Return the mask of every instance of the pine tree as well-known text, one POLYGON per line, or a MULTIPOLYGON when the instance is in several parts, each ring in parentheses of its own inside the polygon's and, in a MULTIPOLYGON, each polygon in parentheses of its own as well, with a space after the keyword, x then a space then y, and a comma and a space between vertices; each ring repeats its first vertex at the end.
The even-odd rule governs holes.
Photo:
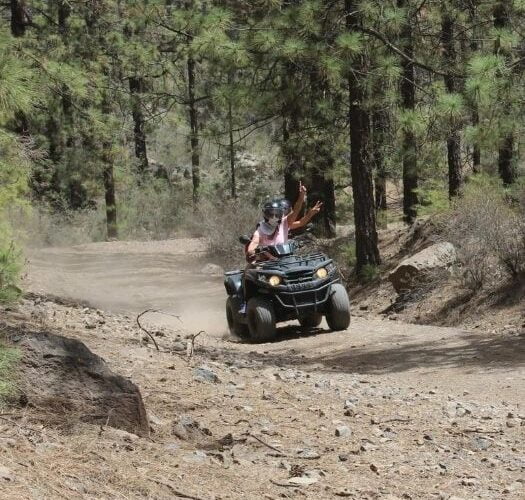
MULTIPOLYGON (((451 98, 461 99, 457 92, 456 78, 452 74, 456 67, 455 28, 455 13, 450 6, 445 4, 442 8, 441 37, 443 48, 444 67, 448 68, 448 72, 444 77, 446 89, 451 98)), ((449 197, 452 198, 459 195, 463 183, 461 153, 461 145, 460 124, 455 120, 450 121, 448 135, 446 142, 447 146, 448 174, 449 184, 449 197)))
MULTIPOLYGON (((363 84, 357 76, 367 72, 366 61, 364 54, 358 54, 354 58, 348 80, 350 110, 349 115, 352 189, 354 201, 355 238, 356 246, 356 270, 359 275, 368 266, 377 266, 381 262, 379 253, 373 193, 372 173, 369 159, 367 155, 367 142, 369 138, 369 119, 365 104, 365 94, 363 84)), ((350 36, 358 32, 362 20, 354 0, 345 0, 345 9, 346 23, 350 36)))

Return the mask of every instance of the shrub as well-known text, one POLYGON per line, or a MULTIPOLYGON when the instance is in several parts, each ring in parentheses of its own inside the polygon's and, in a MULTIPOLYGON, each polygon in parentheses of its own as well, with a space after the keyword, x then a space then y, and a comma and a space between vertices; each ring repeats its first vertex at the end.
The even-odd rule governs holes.
POLYGON ((4 303, 14 301, 21 295, 21 289, 17 286, 22 267, 22 255, 12 240, 5 238, 0 238, 0 303, 4 303))
POLYGON ((362 282, 367 283, 371 282, 372 281, 379 276, 379 267, 375 265, 371 264, 366 264, 361 270, 359 274, 359 277, 362 282))
POLYGON ((512 206, 503 188, 492 180, 480 177, 472 179, 467 186, 463 197, 456 201, 451 214, 446 223, 445 237, 456 246, 460 268, 459 277, 463 285, 475 291, 480 289, 492 278, 497 278, 504 274, 516 278, 525 272, 525 224, 516 207, 512 206))
POLYGON ((208 244, 209 252, 227 265, 244 265, 244 255, 243 248, 238 240, 240 234, 252 235, 260 213, 260 209, 240 200, 232 200, 217 204, 209 200, 202 202, 196 215, 208 244))

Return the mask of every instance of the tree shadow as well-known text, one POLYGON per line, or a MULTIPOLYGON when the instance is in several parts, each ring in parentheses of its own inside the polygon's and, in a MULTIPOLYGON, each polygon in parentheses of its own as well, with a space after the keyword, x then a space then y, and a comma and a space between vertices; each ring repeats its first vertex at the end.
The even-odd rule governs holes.
POLYGON ((316 358, 315 361, 320 362, 328 366, 337 366, 341 371, 358 373, 381 374, 402 372, 422 368, 448 368, 459 367, 475 369, 481 367, 493 369, 514 368, 520 366, 525 366, 525 336, 500 336, 496 337, 477 334, 469 334, 461 337, 462 344, 458 345, 441 345, 435 340, 413 344, 390 346, 384 349, 373 349, 361 348, 349 350, 345 349, 339 352, 316 358))
POLYGON ((271 346, 290 339, 307 336, 334 335, 330 330, 314 329, 308 332, 298 332, 299 327, 290 326, 282 329, 282 333, 276 341, 267 344, 270 348, 263 353, 252 350, 246 358, 272 365, 300 367, 307 371, 309 365, 321 363, 332 372, 367 374, 390 374, 425 368, 432 369, 462 368, 475 370, 480 368, 492 370, 511 369, 525 366, 525 334, 517 335, 493 335, 473 333, 464 333, 456 338, 442 339, 433 339, 425 342, 413 343, 406 342, 406 337, 398 338, 399 342, 405 341, 404 345, 391 345, 397 340, 392 337, 390 343, 383 348, 365 347, 360 348, 342 347, 336 351, 325 354, 311 354, 307 351, 302 351, 296 347, 277 352, 273 351, 271 346))

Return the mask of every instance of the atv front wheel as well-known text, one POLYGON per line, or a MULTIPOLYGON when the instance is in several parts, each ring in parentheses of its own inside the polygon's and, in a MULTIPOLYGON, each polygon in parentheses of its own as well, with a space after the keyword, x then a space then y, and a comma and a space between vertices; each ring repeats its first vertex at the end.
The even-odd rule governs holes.
POLYGON ((242 323, 238 320, 238 312, 241 306, 240 300, 231 296, 227 298, 226 305, 226 314, 228 326, 230 333, 240 337, 244 336, 248 333, 248 329, 246 325, 242 323))
POLYGON ((336 283, 332 285, 329 299, 327 303, 327 311, 325 315, 327 323, 331 330, 337 331, 344 330, 350 325, 350 304, 347 292, 343 285, 336 283))
POLYGON ((274 307, 271 301, 263 297, 253 297, 248 301, 247 308, 247 317, 249 334, 252 340, 256 342, 263 342, 272 340, 276 335, 276 323, 274 307))
POLYGON ((303 315, 298 318, 300 325, 305 328, 314 328, 319 326, 322 320, 322 314, 313 312, 315 313, 310 313, 303 315))

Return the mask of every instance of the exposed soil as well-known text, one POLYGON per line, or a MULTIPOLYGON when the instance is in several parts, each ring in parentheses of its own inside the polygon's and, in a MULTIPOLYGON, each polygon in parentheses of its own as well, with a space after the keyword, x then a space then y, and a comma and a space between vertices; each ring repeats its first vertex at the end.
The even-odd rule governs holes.
POLYGON ((380 296, 367 297, 363 288, 348 332, 330 333, 324 325, 305 334, 294 324, 284 326, 277 342, 257 345, 243 343, 227 335, 223 309, 225 296, 221 277, 211 274, 201 251, 203 243, 195 240, 175 240, 167 242, 90 244, 76 248, 39 250, 30 259, 29 284, 35 295, 25 300, 15 311, 5 311, 2 320, 23 330, 40 326, 81 341, 107 361, 113 371, 130 378, 140 388, 150 420, 151 436, 148 440, 107 426, 77 422, 65 430, 28 408, 10 408, 1 419, 0 490, 1 498, 233 498, 361 498, 518 499, 525 495, 525 336, 520 328, 490 332, 401 323, 399 314, 375 315, 381 301, 391 304, 386 287, 380 296), (135 322, 137 314, 150 307, 162 311, 143 315, 143 323, 159 344, 159 352, 135 322), (84 305, 61 304, 50 296, 67 298, 84 305))

